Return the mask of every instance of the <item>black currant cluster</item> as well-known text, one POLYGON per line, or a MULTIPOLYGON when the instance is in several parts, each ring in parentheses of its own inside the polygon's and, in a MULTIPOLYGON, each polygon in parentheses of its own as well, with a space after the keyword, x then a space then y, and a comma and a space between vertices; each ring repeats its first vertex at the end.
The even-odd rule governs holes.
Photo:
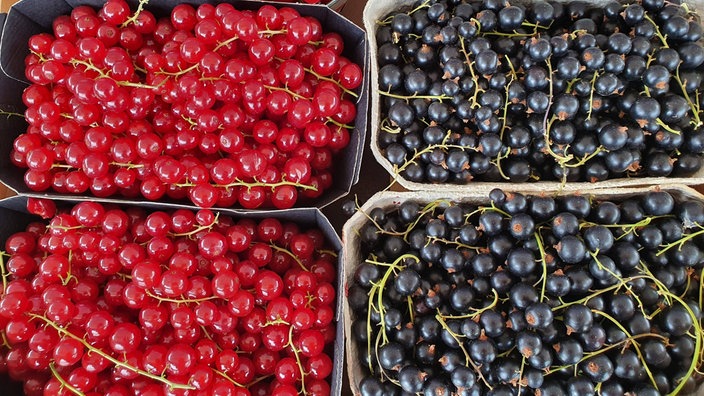
POLYGON ((701 368, 704 361, 704 335, 702 331, 702 277, 704 264, 704 203, 692 200, 676 201, 668 192, 654 191, 618 202, 592 200, 586 196, 573 195, 555 199, 545 196, 527 196, 495 190, 490 193, 491 204, 484 206, 436 202, 425 205, 409 200, 390 212, 377 208, 368 213, 369 220, 358 230, 363 261, 356 270, 348 294, 349 309, 354 312, 351 332, 364 375, 356 380, 362 396, 421 395, 425 396, 474 395, 598 395, 602 396, 690 394, 702 380, 701 368))
POLYGON ((594 182, 614 178, 650 176, 689 176, 701 168, 704 143, 700 88, 704 74, 701 22, 687 6, 664 0, 644 0, 626 4, 614 1, 598 8, 579 1, 567 3, 538 1, 525 5, 511 4, 505 0, 421 0, 411 9, 392 14, 382 21, 376 33, 382 120, 377 143, 385 157, 402 177, 412 182, 466 183, 471 180, 516 182, 553 180, 565 182, 585 181, 594 182))

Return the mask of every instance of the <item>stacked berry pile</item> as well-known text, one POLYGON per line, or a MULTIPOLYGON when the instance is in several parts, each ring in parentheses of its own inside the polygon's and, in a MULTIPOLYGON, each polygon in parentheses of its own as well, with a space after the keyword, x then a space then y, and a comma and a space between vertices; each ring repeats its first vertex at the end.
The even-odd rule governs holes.
POLYGON ((574 195, 555 199, 543 196, 527 196, 495 190, 490 193, 490 204, 481 206, 434 201, 426 205, 407 200, 391 212, 377 208, 368 213, 369 220, 358 231, 363 262, 351 275, 348 301, 353 317, 351 332, 358 352, 355 363, 365 373, 357 380, 362 396, 421 394, 427 396, 472 395, 650 395, 691 393, 701 379, 700 368, 704 360, 704 337, 701 326, 702 264, 704 260, 704 203, 692 200, 677 201, 666 191, 654 191, 618 202, 592 201, 588 197, 574 195))
POLYGON ((99 11, 85 5, 74 8, 70 16, 61 16, 53 21, 53 34, 41 33, 28 40, 31 53, 26 60, 26 76, 32 84, 23 94, 29 129, 15 140, 11 162, 27 170, 24 179, 30 190, 77 194, 89 191, 100 198, 118 194, 130 198, 141 196, 149 200, 186 199, 201 207, 291 208, 301 197, 316 198, 333 185, 333 157, 349 144, 349 131, 357 113, 355 92, 363 80, 363 70, 343 55, 344 39, 335 32, 324 33, 319 21, 287 7, 279 9, 266 5, 254 11, 239 11, 229 4, 177 5, 167 18, 158 18, 141 5, 133 14, 124 0, 108 0, 99 11))
POLYGON ((330 395, 332 344, 335 340, 336 260, 319 229, 300 229, 297 225, 272 218, 235 220, 203 209, 195 213, 187 210, 148 213, 138 208, 122 209, 89 202, 80 203, 67 212, 52 213, 53 205, 33 202, 29 207, 51 218, 47 223, 32 223, 6 240, 2 270, 0 371, 23 383, 26 395, 240 395, 330 395))
POLYGON ((650 176, 688 176, 701 169, 704 144, 700 90, 704 58, 701 23, 687 6, 661 0, 623 3, 613 1, 596 8, 584 2, 529 2, 522 6, 501 0, 465 1, 419 1, 412 9, 392 14, 381 22, 376 34, 382 119, 377 144, 394 169, 410 182, 466 183, 472 180, 517 182, 555 180, 564 182, 585 181, 594 182, 614 178, 650 176))

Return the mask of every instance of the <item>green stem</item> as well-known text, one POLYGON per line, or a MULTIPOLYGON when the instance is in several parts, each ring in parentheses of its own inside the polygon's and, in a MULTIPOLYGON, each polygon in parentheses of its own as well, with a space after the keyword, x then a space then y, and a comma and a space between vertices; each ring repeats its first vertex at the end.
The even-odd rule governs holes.
POLYGON ((47 225, 46 228, 49 229, 56 229, 64 231, 69 231, 73 230, 86 228, 86 227, 81 225, 75 226, 69 226, 51 225, 47 225))
POLYGON ((525 362, 526 360, 525 356, 522 356, 520 368, 519 372, 518 385, 518 389, 517 394, 520 395, 523 393, 521 393, 523 385, 523 375, 525 366, 525 362))
POLYGON ((490 32, 486 32, 481 36, 489 36, 508 37, 512 38, 527 37, 532 37, 536 35, 537 34, 533 32, 529 33, 520 33, 516 31, 509 33, 492 31, 490 32))
MULTIPOLYGON (((215 52, 222 48, 223 47, 239 39, 239 37, 235 35, 235 36, 229 38, 224 41, 219 43, 213 50, 215 52)), ((264 30, 260 31, 257 31, 258 35, 269 35, 284 34, 288 32, 285 30, 264 30)))
POLYGON ((161 74, 169 76, 179 76, 187 73, 194 70, 198 69, 199 65, 199 63, 197 63, 192 65, 185 69, 181 69, 177 72, 170 72, 160 71, 155 74, 161 74))
POLYGON ((454 246, 458 248, 461 248, 473 250, 478 252, 479 251, 484 249, 486 248, 481 247, 468 245, 455 240, 455 241, 450 240, 442 238, 434 237, 426 237, 429 242, 438 242, 446 245, 450 245, 454 246))
POLYGON ((381 280, 380 285, 377 290, 376 296, 377 302, 377 310, 379 314, 380 320, 380 326, 382 338, 384 344, 388 343, 388 337, 385 330, 385 309, 383 303, 383 290, 392 274, 394 274, 396 269, 400 267, 392 266, 393 267, 388 267, 381 280))
POLYGON ((264 88, 270 91, 280 91, 285 92, 293 97, 297 99, 309 100, 313 100, 312 99, 296 93, 287 88, 283 87, 272 86, 268 85, 264 85, 264 88))
POLYGON ((5 330, 3 329, 4 330, 0 330, 0 337, 2 340, 2 346, 8 349, 8 350, 11 349, 12 346, 10 344, 8 339, 7 338, 5 330))
MULTIPOLYGON (((470 58, 469 54, 466 49, 465 44, 464 37, 460 36, 461 51, 465 56, 465 62, 469 70, 473 81, 475 82, 474 87, 474 93, 471 99, 471 107, 474 108, 480 106, 477 102, 478 98, 478 94, 483 91, 479 86, 477 77, 473 67, 474 62, 470 58)), ((476 21, 478 26, 480 26, 479 22, 475 19, 472 20, 476 21)))
POLYGON ((646 275, 645 278, 653 282, 653 283, 658 290, 658 294, 664 297, 665 301, 668 305, 672 305, 672 300, 668 297, 667 292, 668 294, 668 288, 656 277, 653 274, 644 262, 640 261, 639 263, 641 272, 646 275))
MULTIPOLYGON (((373 260, 366 260, 367 263, 375 265, 382 265, 387 268, 382 278, 379 282, 373 283, 368 295, 367 330, 367 353, 372 357, 372 321, 371 317, 373 310, 379 313, 380 317, 380 331, 377 337, 377 340, 380 336, 384 344, 388 342, 388 338, 385 331, 384 322, 385 310, 383 304, 383 291, 392 273, 406 267, 400 263, 407 259, 412 259, 418 262, 419 258, 409 253, 400 256, 392 263, 379 263, 373 260)), ((370 371, 374 373, 371 358, 369 364, 370 371)))
POLYGON ((157 296, 150 291, 149 290, 145 290, 146 295, 160 302, 166 302, 178 304, 198 304, 202 302, 207 301, 213 300, 219 298, 216 296, 210 296, 201 298, 191 299, 175 299, 157 296))
POLYGON ((701 359, 696 357, 701 356, 703 344, 702 346, 704 335, 701 323, 690 307, 679 297, 669 292, 671 298, 681 304, 690 316, 693 322, 695 338, 695 349, 692 361, 685 375, 681 378, 678 385, 669 395, 673 396, 678 395, 686 384, 686 379, 691 377, 697 368, 702 363, 701 359))
POLYGON ((290 325, 289 332, 289 338, 288 345, 291 349, 293 353, 298 366, 301 377, 301 387, 300 391, 303 395, 307 395, 305 384, 305 376, 307 375, 305 371, 299 354, 299 350, 295 346, 293 342, 293 331, 294 327, 290 325))
POLYGON ((655 256, 660 256, 677 245, 680 250, 684 243, 700 235, 704 234, 704 229, 699 230, 699 231, 683 236, 680 240, 672 242, 664 246, 664 248, 659 251, 655 256))
MULTIPOLYGON (((408 15, 412 15, 419 10, 423 8, 428 8, 429 6, 430 0, 426 0, 421 4, 407 13, 408 15)), ((382 20, 378 20, 375 22, 379 25, 386 25, 390 24, 393 19, 393 15, 391 15, 382 20)))
MULTIPOLYGON (((694 118, 694 127, 697 128, 702 125, 702 121, 699 115, 701 111, 699 107, 699 103, 692 102, 692 98, 687 91, 687 87, 685 87, 681 77, 680 76, 680 65, 677 65, 677 69, 674 76, 678 86, 679 85, 683 95, 689 105, 689 107, 692 111, 692 115, 694 118)), ((698 102, 699 96, 700 95, 695 96, 698 102)))
POLYGON ((656 118, 656 123, 665 130, 671 133, 678 135, 682 134, 681 133, 680 131, 674 129, 665 123, 660 117, 656 118))
MULTIPOLYGON (((224 185, 216 184, 211 185, 218 188, 224 188, 226 189, 234 187, 245 187, 248 189, 255 187, 270 187, 272 190, 277 187, 284 186, 293 186, 304 190, 308 190, 317 191, 317 187, 296 182, 283 181, 274 183, 248 182, 238 180, 232 183, 224 185)), ((193 187, 197 185, 197 184, 186 182, 188 183, 180 183, 174 185, 180 187, 193 187)))
POLYGON ((117 84, 123 86, 139 88, 156 89, 158 88, 166 82, 166 80, 164 80, 155 86, 127 81, 119 80, 114 79, 107 73, 101 69, 94 65, 89 61, 84 61, 76 59, 72 59, 69 63, 74 66, 78 65, 82 65, 88 70, 92 70, 98 73, 101 78, 108 78, 113 80, 117 84))
POLYGON ((477 208, 476 210, 466 215, 465 214, 465 219, 469 219, 470 218, 474 215, 478 213, 483 213, 487 211, 493 211, 499 213, 503 216, 509 219, 512 217, 510 214, 502 210, 495 206, 494 202, 491 202, 491 206, 485 206, 477 208))
POLYGON ((321 255, 329 255, 336 258, 338 257, 338 253, 332 250, 326 249, 320 249, 316 250, 316 252, 321 255))
MULTIPOLYGON (((512 72, 511 78, 507 84, 505 90, 505 100, 503 108, 502 121, 502 125, 500 129, 499 137, 502 142, 503 140, 504 133, 507 128, 507 116, 509 104, 509 93, 510 87, 514 80, 515 72, 511 63, 508 56, 506 56, 506 60, 507 59, 512 72)), ((501 159, 507 158, 500 153, 497 155, 495 163, 499 172, 501 176, 505 180, 511 179, 506 175, 505 175, 501 166, 501 159)))
POLYGON ((379 91, 380 95, 408 101, 412 99, 436 99, 441 102, 445 100, 453 99, 445 94, 436 96, 430 95, 419 95, 415 94, 411 95, 399 95, 388 92, 383 91, 379 91))
MULTIPOLYGON (((368 296, 367 319, 367 324, 366 328, 367 334, 367 356, 372 356, 372 320, 371 316, 374 309, 374 294, 376 291, 376 286, 374 285, 371 289, 368 296)), ((373 363, 373 359, 369 358, 368 361, 368 367, 370 372, 373 373, 374 372, 373 363)), ((384 329, 382 326, 382 332, 384 329)))
POLYGON ((534 234, 541 258, 542 274, 541 278, 542 282, 540 298, 540 302, 544 302, 545 294, 547 279, 547 272, 548 272, 546 260, 546 253, 543 242, 542 238, 538 230, 534 234))
POLYGON ((335 120, 331 117, 327 117, 327 122, 329 122, 334 125, 341 128, 348 129, 354 129, 354 126, 346 124, 344 124, 335 120))
POLYGON ((239 383, 232 378, 230 376, 223 372, 215 369, 213 369, 213 372, 220 376, 224 378, 236 386, 242 388, 246 388, 246 386, 242 384, 239 383))
POLYGON ((704 268, 700 271, 699 280, 699 299, 698 299, 700 307, 704 307, 704 268))
POLYGON ((598 71, 595 71, 591 80, 591 87, 589 99, 589 108, 588 110, 586 119, 590 121, 592 113, 593 108, 592 103, 593 103, 593 99, 595 88, 595 83, 597 78, 599 74, 598 71))
MULTIPOLYGON (((581 304, 586 304, 589 300, 603 294, 620 289, 621 285, 620 284, 616 284, 600 290, 595 291, 588 296, 581 299, 561 304, 552 308, 553 311, 558 311, 566 308, 572 305, 581 304)), ((624 278, 624 282, 628 282, 633 280, 642 279, 651 279, 651 276, 642 275, 638 275, 624 278)))
POLYGON ((468 314, 462 315, 444 315, 437 313, 444 319, 473 319, 484 312, 493 309, 498 303, 500 299, 497 291, 492 288, 492 292, 494 297, 492 303, 485 307, 481 308, 470 308, 468 309, 474 312, 468 314))
POLYGON ((632 295, 637 302, 641 312, 644 316, 648 317, 645 312, 644 305, 638 295, 632 291, 632 287, 625 282, 623 278, 613 271, 607 267, 602 264, 598 257, 599 252, 597 248, 597 252, 588 252, 592 258, 597 264, 599 268, 605 271, 615 278, 620 285, 622 287, 626 289, 628 294, 632 295))
POLYGON ((402 129, 401 128, 397 126, 395 127, 391 125, 390 121, 387 116, 386 118, 385 118, 381 121, 380 125, 380 129, 384 131, 385 132, 392 134, 397 134, 401 133, 402 129))
POLYGON ((137 9, 134 14, 127 19, 127 20, 119 27, 124 28, 130 24, 131 23, 136 23, 137 19, 142 11, 143 11, 144 6, 148 4, 149 0, 140 0, 137 9))
POLYGON ((190 129, 192 129, 197 126, 197 122, 191 118, 184 114, 181 114, 181 118, 188 123, 191 127, 190 129))
POLYGON ((53 169, 66 169, 70 170, 75 169, 79 169, 67 164, 63 164, 55 163, 56 164, 52 164, 51 167, 53 169))
POLYGON ((193 386, 188 384, 183 384, 175 383, 165 378, 148 372, 135 367, 125 362, 119 360, 108 354, 102 350, 93 346, 81 337, 74 334, 45 317, 43 316, 29 313, 31 319, 39 319, 62 335, 80 342, 89 351, 97 354, 109 361, 116 366, 135 372, 137 374, 162 383, 173 389, 177 389, 192 390, 197 389, 193 386))
POLYGON ((446 205, 450 205, 450 202, 446 200, 437 200, 427 204, 420 212, 417 216, 413 223, 409 224, 406 230, 403 234, 404 238, 413 230, 426 214, 434 212, 436 208, 446 205))
POLYGON ((285 254, 292 258, 299 266, 301 269, 307 272, 311 272, 310 271, 302 262, 299 257, 294 254, 290 251, 284 248, 278 246, 270 242, 269 246, 274 250, 285 254))
POLYGON ((346 93, 356 98, 358 98, 358 94, 344 87, 336 80, 332 78, 323 76, 317 73, 311 69, 309 68, 305 68, 304 70, 320 80, 331 82, 337 85, 346 93))
POLYGON ((134 169, 143 168, 144 166, 145 165, 141 164, 121 163, 119 162, 111 162, 110 165, 118 166, 121 167, 129 169, 134 169))
POLYGON ((597 148, 594 152, 585 156, 578 161, 576 162, 562 164, 565 166, 563 167, 571 168, 575 168, 583 166, 584 164, 601 153, 601 152, 605 151, 604 147, 600 145, 597 148))
POLYGON ((669 218, 674 217, 671 215, 660 215, 654 216, 647 217, 640 221, 636 223, 620 224, 600 224, 592 222, 586 221, 581 221, 579 225, 580 229, 587 227, 601 226, 607 228, 619 228, 623 229, 625 233, 635 232, 637 229, 645 227, 650 224, 653 220, 658 219, 665 218, 669 218))
MULTIPOLYGON (((652 333, 646 333, 644 334, 638 334, 631 337, 625 339, 614 344, 609 345, 595 351, 586 353, 583 356, 574 366, 575 366, 591 358, 605 353, 613 349, 620 347, 630 342, 634 342, 638 339, 648 337, 658 338, 666 343, 670 342, 668 338, 658 334, 652 333)), ((573 366, 574 365, 566 365, 564 366, 551 366, 549 370, 546 375, 552 374, 573 366)))
MULTIPOLYGON (((552 142, 549 136, 550 131, 552 126, 554 122, 558 120, 557 116, 553 115, 547 123, 544 133, 544 138, 546 143, 545 147, 547 152, 560 166, 564 168, 575 156, 571 154, 565 155, 561 155, 555 152, 552 148, 552 142)), ((564 151, 566 152, 566 148, 564 151)), ((547 117, 547 111, 546 114, 547 117)))
POLYGON ((2 279, 2 283, 3 291, 2 295, 4 296, 6 293, 8 281, 7 279, 9 275, 5 266, 5 262, 4 258, 7 254, 3 251, 0 251, 0 271, 2 279))
POLYGON ((405 238, 418 223, 422 219, 425 214, 432 212, 436 208, 442 205, 449 205, 451 201, 443 200, 437 200, 427 204, 420 212, 413 223, 409 224, 405 231, 387 231, 372 218, 368 214, 363 211, 360 211, 377 229, 380 234, 388 235, 393 236, 403 236, 405 241, 405 238))
POLYGON ((16 112, 12 112, 1 110, 0 111, 0 116, 3 115, 8 117, 9 118, 10 116, 14 116, 22 118, 24 118, 26 117, 22 114, 16 112))
POLYGON ((219 213, 216 213, 214 219, 212 223, 208 225, 202 225, 197 227, 193 230, 188 232, 180 233, 169 233, 169 236, 174 237, 189 237, 199 233, 203 231, 208 231, 212 229, 216 224, 218 224, 219 213))
MULTIPOLYGON (((646 372, 653 386, 657 389, 657 384, 650 369, 647 364, 643 356, 640 348, 640 344, 635 339, 632 343, 636 353, 641 361, 646 372)), ((633 337, 623 325, 617 320, 604 312, 595 309, 591 309, 591 311, 602 316, 610 321, 620 329, 627 337, 632 339, 633 337)))
POLYGON ((658 23, 656 23, 647 13, 645 14, 644 15, 644 19, 651 23, 654 26, 656 38, 657 36, 664 48, 669 48, 669 45, 665 36, 660 31, 658 23))
POLYGON ((54 364, 52 361, 49 365, 50 370, 52 374, 59 382, 63 388, 78 396, 85 396, 85 394, 67 382, 60 374, 56 369, 54 364))
POLYGON ((439 312, 435 317, 438 322, 458 344, 460 348, 463 352, 465 356, 465 365, 469 366, 471 365, 474 371, 486 386, 492 391, 493 388, 489 383, 484 377, 479 366, 472 360, 462 340, 460 340, 461 336, 457 334, 449 327, 444 320, 449 317, 442 316, 439 312))

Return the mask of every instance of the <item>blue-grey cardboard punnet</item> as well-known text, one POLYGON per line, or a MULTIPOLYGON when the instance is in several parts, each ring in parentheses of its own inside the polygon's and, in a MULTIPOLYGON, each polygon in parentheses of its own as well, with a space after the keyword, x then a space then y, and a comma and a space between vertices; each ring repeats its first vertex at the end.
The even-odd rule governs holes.
MULTIPOLYGON (((273 217, 283 222, 291 221, 303 228, 318 228, 326 238, 327 245, 338 254, 337 263, 336 300, 335 307, 336 337, 332 359, 333 363, 333 371, 330 378, 331 395, 341 395, 344 358, 344 329, 342 317, 343 300, 344 300, 342 253, 342 243, 336 231, 319 209, 315 208, 297 208, 284 211, 269 212, 263 211, 252 213, 242 213, 237 211, 225 209, 214 210, 222 216, 229 216, 233 218, 263 219, 269 217, 273 217)), ((4 244, 8 237, 14 233, 24 230, 27 224, 34 221, 42 221, 39 217, 26 213, 27 196, 15 196, 0 200, 0 245, 4 250, 4 244)), ((172 210, 183 207, 166 203, 151 203, 147 205, 140 203, 133 203, 132 206, 144 207, 147 211, 172 210)), ((57 207, 71 207, 81 200, 55 200, 57 207)), ((104 203, 120 205, 125 208, 131 206, 120 200, 103 200, 104 203)), ((21 396, 21 394, 7 393, 0 391, 0 395, 7 396, 21 396)), ((6 377, 0 376, 0 388, 8 381, 6 377)))
MULTIPOLYGON (((354 129, 350 131, 350 144, 333 160, 337 165, 333 172, 333 186, 316 199, 312 200, 299 199, 295 207, 324 207, 347 194, 358 181, 368 122, 369 94, 368 86, 369 52, 365 31, 352 22, 323 5, 291 4, 241 0, 214 1, 210 0, 193 0, 186 3, 196 5, 205 3, 214 4, 225 2, 230 3, 239 9, 257 9, 266 3, 278 7, 292 7, 304 16, 312 16, 319 20, 325 32, 336 32, 342 36, 345 45, 343 55, 364 69, 364 81, 358 90, 357 113, 354 123, 354 129)), ((51 31, 52 22, 57 16, 70 14, 72 9, 81 5, 101 7, 105 0, 22 0, 12 6, 7 14, 0 39, 0 95, 0 104, 8 104, 13 109, 23 113, 25 108, 21 100, 21 92, 28 84, 24 71, 24 61, 29 52, 27 42, 32 35, 51 31)), ((49 191, 38 193, 28 190, 23 179, 24 170, 10 164, 9 156, 14 139, 26 130, 26 123, 18 116, 0 118, 0 180, 18 193, 47 197, 60 197, 78 199, 95 199, 88 195, 63 195, 49 191)), ((148 3, 145 7, 157 16, 167 16, 173 7, 186 1, 180 0, 160 0, 148 3)), ((135 10, 138 0, 126 0, 135 10)), ((192 207, 189 201, 168 201, 172 203, 182 203, 192 207)))

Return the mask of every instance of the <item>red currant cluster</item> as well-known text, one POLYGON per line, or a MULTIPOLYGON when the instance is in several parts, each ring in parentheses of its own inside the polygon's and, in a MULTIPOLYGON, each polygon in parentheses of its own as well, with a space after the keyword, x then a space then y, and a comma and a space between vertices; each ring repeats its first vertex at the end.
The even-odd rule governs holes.
POLYGON ((255 11, 238 11, 231 4, 177 5, 167 18, 158 18, 143 7, 145 0, 133 14, 125 0, 108 0, 98 12, 87 6, 76 7, 69 16, 58 17, 53 23, 53 34, 41 33, 29 39, 30 54, 26 59, 26 76, 32 84, 23 92, 28 130, 14 141, 12 163, 27 169, 24 178, 30 190, 77 194, 89 191, 100 198, 118 194, 132 199, 140 195, 149 200, 189 198, 198 207, 291 208, 300 197, 316 198, 333 184, 333 157, 348 145, 356 113, 355 92, 363 80, 362 69, 342 55, 344 43, 339 33, 323 33, 320 22, 291 8, 266 5, 255 11))
POLYGON ((302 230, 295 224, 268 218, 258 221, 220 216, 205 208, 196 213, 182 209, 169 213, 161 211, 149 213, 140 208, 122 209, 92 202, 81 202, 69 211, 51 213, 53 206, 34 203, 29 208, 40 209, 42 215, 53 215, 47 224, 36 222, 6 239, 0 303, 0 325, 3 345, 0 349, 0 372, 8 372, 12 379, 23 381, 26 395, 261 395, 328 395, 333 364, 330 354, 335 335, 335 254, 326 249, 323 234, 317 229, 302 230))

